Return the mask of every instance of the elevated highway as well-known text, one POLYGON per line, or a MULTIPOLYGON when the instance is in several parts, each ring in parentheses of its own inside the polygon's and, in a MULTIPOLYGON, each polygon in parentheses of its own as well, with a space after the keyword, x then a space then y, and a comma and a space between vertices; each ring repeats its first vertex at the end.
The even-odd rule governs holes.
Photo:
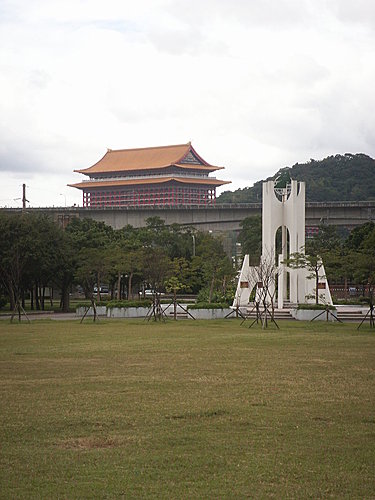
MULTIPOLYGON (((261 202, 252 204, 218 204, 214 207, 197 208, 173 207, 157 207, 159 206, 140 208, 112 208, 94 209, 78 207, 28 208, 26 212, 41 212, 49 215, 63 226, 67 225, 72 218, 91 218, 98 221, 102 221, 116 229, 120 229, 129 224, 135 227, 143 227, 147 218, 157 216, 164 220, 167 225, 177 223, 186 226, 193 226, 202 231, 225 232, 239 230, 241 221, 247 217, 261 214, 261 202)), ((322 223, 350 229, 370 221, 375 221, 375 200, 360 202, 312 202, 306 203, 306 226, 317 226, 322 223)), ((4 208, 0 211, 19 213, 22 209, 10 209, 4 208)))

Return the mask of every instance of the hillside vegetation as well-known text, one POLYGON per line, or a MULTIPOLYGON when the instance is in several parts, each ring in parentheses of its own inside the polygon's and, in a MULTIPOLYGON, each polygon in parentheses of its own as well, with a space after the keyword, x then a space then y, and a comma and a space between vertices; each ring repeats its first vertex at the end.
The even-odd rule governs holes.
MULTIPOLYGON (((318 161, 313 159, 306 163, 297 163, 291 167, 286 167, 279 170, 273 177, 269 177, 267 180, 275 179, 288 174, 293 179, 306 182, 306 201, 363 201, 375 199, 375 160, 364 154, 353 154, 347 153, 343 155, 334 155, 318 161)), ((221 194, 217 199, 217 203, 249 203, 261 201, 263 180, 255 183, 252 187, 248 187, 231 192, 227 191, 221 194)))

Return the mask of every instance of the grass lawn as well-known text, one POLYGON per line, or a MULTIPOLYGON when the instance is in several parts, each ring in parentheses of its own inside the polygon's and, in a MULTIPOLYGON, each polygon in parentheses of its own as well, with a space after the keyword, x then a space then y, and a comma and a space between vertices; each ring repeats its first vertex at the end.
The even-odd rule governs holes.
POLYGON ((0 321, 0 372, 1 394, 0 421, 0 498, 12 499, 39 498, 265 498, 375 498, 375 331, 366 326, 356 332, 356 325, 294 322, 280 323, 281 331, 241 327, 239 321, 183 321, 158 324, 139 321, 101 321, 97 324, 47 320, 17 324, 0 321))

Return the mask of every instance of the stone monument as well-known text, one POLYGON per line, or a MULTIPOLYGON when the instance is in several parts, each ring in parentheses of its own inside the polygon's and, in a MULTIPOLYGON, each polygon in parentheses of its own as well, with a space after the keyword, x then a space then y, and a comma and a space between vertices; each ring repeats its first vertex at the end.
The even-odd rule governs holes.
MULTIPOLYGON (((303 254, 305 250, 305 183, 292 180, 284 188, 276 188, 273 180, 263 182, 262 221, 262 254, 259 266, 267 262, 274 262, 274 279, 270 291, 270 300, 276 297, 278 310, 295 306, 301 303, 314 303, 314 294, 316 283, 314 279, 309 278, 310 272, 305 268, 294 268, 288 267, 287 260, 289 256, 297 252, 303 254), (281 248, 277 243, 276 239, 279 228, 281 232, 281 248)), ((257 279, 259 268, 249 265, 249 255, 245 255, 237 286, 233 307, 246 307, 249 303, 251 294, 254 290, 256 298, 262 285, 257 279)), ((318 288, 320 301, 331 306, 332 300, 323 264, 319 270, 318 288)))

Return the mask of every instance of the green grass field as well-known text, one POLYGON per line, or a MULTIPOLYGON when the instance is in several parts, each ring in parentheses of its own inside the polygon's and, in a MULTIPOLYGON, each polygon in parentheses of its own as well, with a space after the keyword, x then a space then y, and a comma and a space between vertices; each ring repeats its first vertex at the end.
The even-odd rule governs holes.
POLYGON ((365 327, 356 332, 356 325, 294 322, 280 323, 281 331, 242 328, 238 321, 184 321, 159 324, 136 321, 65 322, 45 321, 17 324, 0 321, 1 438, 0 497, 8 499, 43 498, 266 498, 375 498, 375 331, 365 327))

